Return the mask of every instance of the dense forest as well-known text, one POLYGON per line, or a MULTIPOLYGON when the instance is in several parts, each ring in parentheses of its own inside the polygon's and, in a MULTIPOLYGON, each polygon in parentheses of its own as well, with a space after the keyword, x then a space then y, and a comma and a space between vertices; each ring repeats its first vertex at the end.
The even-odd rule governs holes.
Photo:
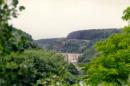
MULTIPOLYGON (((8 22, 13 18, 17 18, 19 13, 26 9, 25 7, 20 5, 18 0, 0 0, 0 86, 130 86, 130 25, 125 26, 122 30, 111 30, 113 29, 107 30, 90 30, 91 34, 87 34, 83 35, 78 33, 85 33, 83 32, 90 33, 87 31, 83 31, 75 32, 79 34, 78 35, 74 33, 70 33, 67 38, 55 39, 43 40, 34 41, 30 35, 18 29, 8 22), (85 53, 79 59, 79 63, 75 64, 69 63, 63 59, 65 57, 58 52, 70 52, 85 53), (36 43, 44 43, 46 47, 41 48, 42 45, 36 43), (88 47, 89 41, 93 41, 92 45, 88 47), (52 47, 56 44, 56 48, 52 47), (97 35, 95 38, 95 34, 97 35), (81 37, 82 41, 80 39, 81 37)), ((130 7, 128 7, 123 13, 122 19, 126 21, 130 21, 130 7)))

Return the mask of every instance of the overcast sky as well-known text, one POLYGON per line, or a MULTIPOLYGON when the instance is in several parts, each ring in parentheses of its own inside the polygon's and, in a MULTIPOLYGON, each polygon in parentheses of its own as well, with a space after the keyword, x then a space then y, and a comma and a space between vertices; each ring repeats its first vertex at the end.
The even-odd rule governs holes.
POLYGON ((14 26, 15 26, 32 35, 33 38, 36 39, 47 38, 64 37, 69 33, 73 31, 88 29, 108 28, 119 28, 124 26, 127 23, 121 20, 122 13, 125 8, 130 5, 130 0, 21 0, 21 2, 20 3, 24 5, 26 8, 26 10, 22 12, 18 19, 15 19, 12 21, 14 26))

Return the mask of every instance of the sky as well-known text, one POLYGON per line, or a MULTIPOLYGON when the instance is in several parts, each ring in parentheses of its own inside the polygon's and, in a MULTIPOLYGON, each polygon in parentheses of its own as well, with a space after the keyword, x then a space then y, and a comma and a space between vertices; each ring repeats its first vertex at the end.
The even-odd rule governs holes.
POLYGON ((18 18, 12 20, 12 24, 16 27, 32 35, 33 39, 53 38, 60 37, 65 37, 71 32, 79 30, 95 29, 110 28, 121 28, 125 25, 127 25, 127 22, 124 22, 121 18, 123 11, 126 7, 130 5, 130 0, 20 0, 20 4, 25 6, 26 8, 26 10, 21 13, 20 14, 18 18))

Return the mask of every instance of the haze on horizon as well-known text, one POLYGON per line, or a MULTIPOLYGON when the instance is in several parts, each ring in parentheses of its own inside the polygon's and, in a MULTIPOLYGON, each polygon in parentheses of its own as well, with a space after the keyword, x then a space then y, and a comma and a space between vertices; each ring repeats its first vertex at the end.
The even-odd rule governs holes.
POLYGON ((69 33, 73 31, 89 29, 116 28, 120 28, 127 24, 127 23, 122 20, 121 18, 123 11, 126 7, 130 5, 130 0, 20 0, 20 3, 26 7, 26 10, 22 12, 18 19, 13 19, 12 21, 13 25, 30 34, 31 34, 34 39, 49 38, 64 37, 69 33))

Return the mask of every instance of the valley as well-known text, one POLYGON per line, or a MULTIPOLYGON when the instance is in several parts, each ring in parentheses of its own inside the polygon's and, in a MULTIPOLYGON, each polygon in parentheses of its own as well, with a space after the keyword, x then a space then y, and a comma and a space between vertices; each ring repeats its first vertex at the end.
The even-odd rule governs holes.
POLYGON ((65 60, 72 63, 86 63, 90 61, 97 53, 95 51, 93 45, 94 47, 94 45, 97 41, 101 41, 107 38, 111 35, 113 34, 120 33, 121 31, 121 29, 111 28, 109 29, 95 29, 87 30, 83 30, 72 32, 67 35, 68 36, 63 38, 59 38, 43 39, 35 40, 34 43, 39 46, 39 47, 44 49, 46 50, 55 51, 53 52, 58 52, 62 53, 63 56, 65 56, 65 60))

